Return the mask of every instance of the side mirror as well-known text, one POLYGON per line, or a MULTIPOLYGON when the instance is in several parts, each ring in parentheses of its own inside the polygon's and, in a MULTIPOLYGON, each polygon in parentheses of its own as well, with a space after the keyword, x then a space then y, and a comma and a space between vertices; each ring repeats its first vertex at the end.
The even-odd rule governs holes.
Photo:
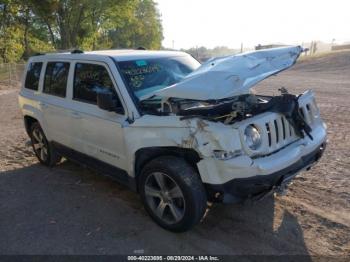
POLYGON ((101 109, 108 111, 113 111, 117 113, 122 114, 124 113, 124 110, 119 100, 114 97, 116 96, 111 93, 106 93, 98 92, 97 95, 97 106, 101 109))

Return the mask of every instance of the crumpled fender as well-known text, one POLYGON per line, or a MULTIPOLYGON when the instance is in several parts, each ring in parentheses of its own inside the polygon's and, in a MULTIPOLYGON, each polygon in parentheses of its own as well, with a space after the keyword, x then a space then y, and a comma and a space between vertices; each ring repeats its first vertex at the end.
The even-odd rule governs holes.
POLYGON ((191 129, 190 141, 183 141, 182 147, 186 147, 195 148, 202 156, 206 157, 210 157, 213 155, 213 151, 216 150, 233 151, 241 149, 241 143, 239 139, 239 131, 231 127, 219 122, 212 122, 197 118, 189 119, 185 121, 191 129))
MULTIPOLYGON (((214 150, 221 150, 232 151, 241 149, 238 130, 218 122, 212 122, 196 118, 181 121, 179 116, 165 116, 161 117, 157 116, 145 115, 129 126, 124 128, 125 136, 125 143, 127 146, 128 159, 133 159, 137 150, 149 147, 175 147, 191 149, 195 150, 202 158, 212 157, 214 150), (156 121, 156 127, 154 121, 156 121)), ((133 160, 129 164, 129 170, 133 170, 133 160)))

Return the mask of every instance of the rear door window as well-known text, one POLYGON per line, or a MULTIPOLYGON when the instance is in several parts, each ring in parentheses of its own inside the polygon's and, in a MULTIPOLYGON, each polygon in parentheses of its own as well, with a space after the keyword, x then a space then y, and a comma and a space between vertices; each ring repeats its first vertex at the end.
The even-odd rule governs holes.
POLYGON ((43 92, 52 95, 61 97, 65 97, 66 95, 66 90, 67 82, 69 71, 70 63, 66 62, 48 62, 47 65, 45 75, 44 87, 43 92))
POLYGON ((106 93, 110 93, 114 95, 116 99, 120 100, 117 95, 112 81, 107 70, 104 66, 96 64, 81 63, 77 63, 75 67, 75 71, 73 91, 73 99, 83 102, 94 104, 97 104, 97 92, 106 93))
POLYGON ((29 64, 26 76, 25 83, 25 88, 37 91, 39 86, 40 73, 41 73, 42 66, 42 62, 33 62, 29 64))

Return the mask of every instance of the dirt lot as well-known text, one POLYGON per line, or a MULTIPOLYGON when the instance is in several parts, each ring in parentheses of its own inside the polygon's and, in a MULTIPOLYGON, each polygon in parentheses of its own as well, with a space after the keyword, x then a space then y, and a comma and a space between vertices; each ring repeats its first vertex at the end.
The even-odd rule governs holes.
POLYGON ((144 210, 137 195, 110 180, 67 161, 52 169, 39 165, 30 148, 24 147, 27 139, 23 126, 22 118, 17 106, 17 90, 0 90, 0 254, 128 254, 133 253, 160 254, 295 254, 335 256, 350 255, 350 101, 350 52, 330 55, 300 62, 292 69, 264 82, 259 90, 277 93, 277 88, 284 86, 296 94, 310 88, 315 91, 321 112, 329 128, 329 145, 323 158, 310 172, 300 174, 290 188, 287 196, 270 198, 256 204, 236 205, 217 205, 213 207, 205 221, 189 232, 181 234, 169 233, 153 223, 144 210))

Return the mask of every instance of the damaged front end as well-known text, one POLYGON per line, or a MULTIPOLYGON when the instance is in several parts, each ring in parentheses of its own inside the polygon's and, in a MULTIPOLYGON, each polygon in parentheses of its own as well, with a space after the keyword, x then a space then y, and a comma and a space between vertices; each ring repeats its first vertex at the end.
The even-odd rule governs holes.
POLYGON ((326 135, 325 125, 321 119, 312 91, 308 91, 300 95, 291 95, 283 87, 279 96, 264 96, 252 94, 246 94, 227 99, 216 101, 198 101, 185 99, 171 98, 164 100, 146 100, 142 103, 144 111, 150 114, 175 117, 191 130, 189 135, 184 138, 179 143, 179 147, 195 149, 200 155, 201 159, 197 164, 200 175, 207 188, 211 201, 236 202, 249 198, 256 200, 260 199, 272 192, 281 191, 294 177, 299 172, 312 166, 321 156, 325 147, 326 135))
MULTIPOLYGON (((164 146, 164 141, 168 141, 166 146, 190 149, 198 153, 197 169, 212 201, 235 202, 248 198, 259 199, 269 193, 284 188, 297 173, 312 166, 322 155, 326 141, 326 127, 322 120, 312 90, 299 95, 290 94, 285 88, 280 88, 280 95, 274 96, 259 95, 251 93, 250 88, 265 79, 292 66, 302 51, 301 47, 288 47, 254 52, 213 60, 201 66, 175 84, 165 87, 159 84, 168 78, 170 70, 163 74, 153 73, 162 66, 155 67, 154 63, 142 61, 142 64, 151 65, 142 71, 148 73, 144 77, 159 83, 151 88, 152 92, 138 91, 139 99, 138 105, 144 120, 137 120, 134 125, 146 125, 146 119, 156 120, 160 123, 147 121, 147 125, 164 126, 164 129, 154 128, 148 134, 157 144, 164 146)), ((128 71, 132 76, 138 72, 128 71)), ((176 64, 177 69, 182 67, 176 64)))
POLYGON ((286 89, 281 88, 281 95, 272 97, 251 94, 250 89, 259 82, 269 77, 287 69, 294 65, 297 59, 304 50, 299 46, 290 46, 281 48, 269 49, 239 54, 237 55, 213 59, 205 63, 186 76, 179 82, 167 87, 159 89, 150 93, 141 99, 141 107, 148 113, 157 113, 162 115, 171 114, 175 114, 181 116, 181 120, 195 118, 227 124, 231 124, 268 111, 283 114, 298 136, 304 138, 304 133, 312 139, 311 134, 311 128, 306 122, 299 108, 298 100, 299 96, 289 94, 286 89))
MULTIPOLYGON (((142 107, 145 113, 164 115, 174 114, 180 116, 180 120, 197 118, 214 122, 220 122, 226 125, 231 125, 235 123, 265 112, 272 112, 282 114, 293 128, 297 136, 303 138, 305 134, 312 139, 311 133, 312 129, 305 120, 304 111, 300 108, 298 100, 301 95, 293 95, 288 93, 286 89, 282 88, 280 96, 265 96, 250 94, 240 95, 229 99, 225 99, 217 101, 200 101, 184 99, 171 98, 164 101, 146 100, 142 102, 142 107)), ((312 106, 316 107, 316 103, 312 106)))

